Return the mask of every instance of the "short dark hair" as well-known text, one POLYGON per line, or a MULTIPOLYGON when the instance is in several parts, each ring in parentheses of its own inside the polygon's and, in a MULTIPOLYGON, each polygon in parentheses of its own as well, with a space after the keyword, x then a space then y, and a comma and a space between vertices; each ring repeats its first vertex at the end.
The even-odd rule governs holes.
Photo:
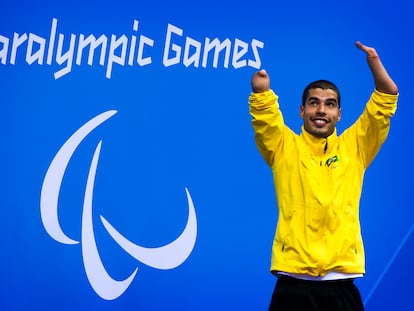
POLYGON ((305 105, 305 103, 309 95, 309 90, 311 89, 320 88, 326 90, 326 89, 330 89, 337 93, 338 99, 338 107, 340 107, 340 94, 339 90, 335 84, 327 80, 316 80, 318 81, 314 81, 307 85, 303 92, 302 99, 302 105, 305 105))

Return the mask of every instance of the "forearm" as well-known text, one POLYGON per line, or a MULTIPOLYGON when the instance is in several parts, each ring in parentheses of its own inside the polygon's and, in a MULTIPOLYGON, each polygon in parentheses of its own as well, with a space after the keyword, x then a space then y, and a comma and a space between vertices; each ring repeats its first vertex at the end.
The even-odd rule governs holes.
POLYGON ((382 63, 375 48, 369 47, 365 45, 358 41, 357 40, 356 46, 361 50, 365 52, 367 56, 367 61, 370 69, 373 75, 375 86, 377 90, 383 93, 396 95, 398 92, 398 88, 397 86, 388 73, 382 63))
POLYGON ((368 64, 373 75, 375 86, 377 90, 383 93, 390 94, 398 94, 398 88, 396 84, 392 79, 386 70, 377 54, 376 56, 368 56, 368 64))

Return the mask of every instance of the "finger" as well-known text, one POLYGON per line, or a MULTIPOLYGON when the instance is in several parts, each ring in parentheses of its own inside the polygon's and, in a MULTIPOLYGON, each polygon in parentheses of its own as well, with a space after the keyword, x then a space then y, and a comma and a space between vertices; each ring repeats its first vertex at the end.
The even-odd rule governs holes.
POLYGON ((359 41, 358 41, 354 44, 361 50, 367 52, 367 47, 364 45, 359 41))
POLYGON ((364 51, 367 55, 369 57, 373 58, 378 57, 378 55, 375 49, 376 48, 369 47, 363 44, 359 41, 358 42, 357 40, 356 45, 360 50, 364 51))
POLYGON ((259 72, 263 75, 266 75, 267 73, 265 69, 261 69, 259 72))
POLYGON ((267 76, 267 73, 265 69, 262 69, 258 71, 257 74, 258 76, 265 77, 267 76))

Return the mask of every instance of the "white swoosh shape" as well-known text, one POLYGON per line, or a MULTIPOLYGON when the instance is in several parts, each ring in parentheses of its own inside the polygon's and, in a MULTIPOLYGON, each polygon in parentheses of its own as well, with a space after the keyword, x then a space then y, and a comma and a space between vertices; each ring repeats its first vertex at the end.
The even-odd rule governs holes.
MULTIPOLYGON (((89 133, 116 113, 116 110, 110 110, 95 117, 86 123, 73 134, 63 145, 52 160, 44 179, 41 192, 40 204, 41 218, 44 226, 48 234, 57 241, 66 244, 76 244, 80 242, 69 237, 63 232, 58 219, 58 202, 62 181, 69 162, 77 148, 89 133)), ((136 267, 129 277, 121 281, 113 279, 107 272, 101 260, 94 236, 92 205, 95 179, 102 142, 101 140, 95 150, 89 171, 85 192, 82 219, 82 230, 81 234, 82 256, 87 277, 92 287, 101 298, 108 300, 116 299, 125 292, 133 280, 138 270, 136 267)), ((145 248, 131 242, 122 235, 101 215, 101 220, 105 228, 116 242, 129 254, 149 266, 160 269, 172 269, 183 263, 191 253, 195 244, 197 233, 197 221, 194 206, 189 191, 185 188, 187 196, 189 211, 186 227, 176 240, 164 246, 156 248, 145 248)))
POLYGON ((171 269, 177 267, 185 261, 191 253, 195 244, 197 233, 197 221, 194 206, 189 192, 187 188, 185 188, 189 210, 188 220, 185 228, 179 237, 174 241, 164 246, 155 248, 146 248, 135 244, 128 240, 121 234, 101 215, 101 221, 108 232, 117 243, 129 254, 136 259, 151 267, 159 269, 171 269))
POLYGON ((122 281, 114 280, 106 271, 101 260, 96 244, 93 228, 92 205, 93 193, 95 177, 102 141, 100 141, 95 151, 90 168, 85 193, 82 220, 82 251, 85 269, 89 282, 97 294, 102 298, 108 300, 112 300, 118 298, 127 289, 134 278, 138 270, 137 267, 128 278, 122 281))
POLYGON ((90 120, 75 132, 65 143, 56 154, 49 167, 44 179, 41 192, 40 204, 41 218, 45 229, 50 236, 57 241, 66 244, 77 244, 79 242, 70 238, 63 232, 58 219, 58 199, 62 180, 68 164, 75 150, 86 136, 99 125, 118 112, 115 110, 110 110, 99 115, 90 120))

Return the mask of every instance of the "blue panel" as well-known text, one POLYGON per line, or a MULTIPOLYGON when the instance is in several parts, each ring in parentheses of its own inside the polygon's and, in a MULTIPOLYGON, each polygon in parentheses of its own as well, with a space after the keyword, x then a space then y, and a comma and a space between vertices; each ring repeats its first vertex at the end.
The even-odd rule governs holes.
POLYGON ((414 255, 413 251, 414 247, 414 238, 413 231, 414 227, 413 225, 397 249, 369 294, 365 300, 366 310, 385 310, 389 309, 406 310, 412 309, 414 305, 411 294, 412 288, 409 280, 413 278, 413 274, 409 268, 414 260, 414 255))

